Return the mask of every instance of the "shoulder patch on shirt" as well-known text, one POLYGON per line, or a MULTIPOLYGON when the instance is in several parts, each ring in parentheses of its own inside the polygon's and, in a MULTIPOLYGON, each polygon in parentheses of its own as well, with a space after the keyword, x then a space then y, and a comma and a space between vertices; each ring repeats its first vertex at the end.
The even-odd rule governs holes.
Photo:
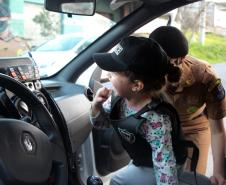
POLYGON ((192 106, 187 109, 187 113, 191 114, 192 113, 196 112, 198 109, 198 107, 194 106, 192 106))
POLYGON ((220 82, 217 86, 216 85, 214 89, 213 87, 212 93, 214 97, 215 100, 218 101, 222 101, 225 97, 225 90, 221 83, 220 82))

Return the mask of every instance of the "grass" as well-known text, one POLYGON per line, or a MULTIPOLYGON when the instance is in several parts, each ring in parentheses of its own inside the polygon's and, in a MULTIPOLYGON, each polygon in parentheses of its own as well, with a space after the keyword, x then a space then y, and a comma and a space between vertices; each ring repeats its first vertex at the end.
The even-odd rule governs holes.
POLYGON ((204 45, 200 45, 202 44, 198 42, 197 35, 190 43, 189 50, 190 48, 189 54, 193 56, 206 61, 212 64, 220 63, 222 62, 226 62, 226 37, 221 36, 211 33, 206 33, 205 43, 204 45))

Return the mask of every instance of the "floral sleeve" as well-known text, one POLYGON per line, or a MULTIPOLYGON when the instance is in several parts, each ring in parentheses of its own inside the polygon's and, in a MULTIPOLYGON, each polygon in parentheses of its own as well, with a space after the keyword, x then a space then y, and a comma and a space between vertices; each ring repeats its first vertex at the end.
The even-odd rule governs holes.
POLYGON ((93 125, 95 128, 99 128, 108 127, 109 125, 109 119, 108 119, 111 106, 111 97, 110 97, 103 103, 102 108, 100 112, 97 116, 93 117, 92 117, 90 113, 90 120, 93 125))
POLYGON ((178 185, 176 162, 174 155, 172 146, 171 133, 171 123, 169 117, 165 115, 160 115, 154 112, 150 112, 146 113, 147 117, 145 116, 147 118, 147 122, 144 123, 141 128, 141 133, 145 139, 149 142, 152 148, 152 156, 155 173, 156 180, 158 185, 178 185))

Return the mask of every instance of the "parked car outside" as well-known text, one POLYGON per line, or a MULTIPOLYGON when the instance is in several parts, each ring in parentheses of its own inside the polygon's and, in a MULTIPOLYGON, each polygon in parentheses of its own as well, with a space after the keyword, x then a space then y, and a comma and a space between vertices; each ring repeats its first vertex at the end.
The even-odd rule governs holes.
POLYGON ((67 64, 82 51, 94 41, 97 37, 97 35, 84 35, 81 33, 67 33, 69 34, 60 35, 53 39, 48 41, 41 45, 31 50, 29 53, 36 63, 38 65, 41 77, 45 77, 50 76, 54 74, 67 64))

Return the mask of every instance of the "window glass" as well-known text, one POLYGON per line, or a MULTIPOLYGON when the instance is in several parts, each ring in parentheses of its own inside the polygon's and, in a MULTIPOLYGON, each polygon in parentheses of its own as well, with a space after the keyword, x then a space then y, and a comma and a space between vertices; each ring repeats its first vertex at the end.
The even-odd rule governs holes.
POLYGON ((169 25, 174 26, 180 29, 185 35, 188 40, 189 44, 189 54, 193 56, 206 61, 212 64, 218 64, 226 62, 226 25, 225 19, 226 14, 225 7, 225 2, 211 1, 202 1, 181 7, 162 16, 152 21, 136 31, 134 35, 147 36, 155 29, 160 26, 165 25, 169 25))
POLYGON ((36 51, 64 51, 72 49, 75 45, 79 43, 82 39, 81 37, 77 37, 73 36, 70 37, 66 36, 68 37, 56 39, 48 41, 44 44, 37 48, 36 51))
MULTIPOLYGON (((205 61, 211 64, 221 78, 224 87, 226 88, 226 78, 225 74, 226 64, 226 24, 225 19, 226 15, 225 6, 225 2, 221 1, 202 1, 181 7, 165 14, 148 23, 134 32, 132 35, 139 36, 148 37, 151 32, 158 27, 163 26, 169 25, 174 26, 181 30, 185 35, 188 40, 189 44, 189 55, 205 61)), ((103 73, 101 78, 105 81, 106 77, 106 73, 103 73)))
POLYGON ((99 4, 97 1, 96 12, 94 16, 85 16, 73 15, 68 17, 66 14, 51 12, 44 9, 44 0, 0 0, 0 57, 31 56, 38 65, 41 77, 47 77, 53 75, 70 62, 100 36, 125 17, 139 7, 142 3, 138 1, 132 1, 120 3, 111 3, 111 1, 103 1, 99 4))

